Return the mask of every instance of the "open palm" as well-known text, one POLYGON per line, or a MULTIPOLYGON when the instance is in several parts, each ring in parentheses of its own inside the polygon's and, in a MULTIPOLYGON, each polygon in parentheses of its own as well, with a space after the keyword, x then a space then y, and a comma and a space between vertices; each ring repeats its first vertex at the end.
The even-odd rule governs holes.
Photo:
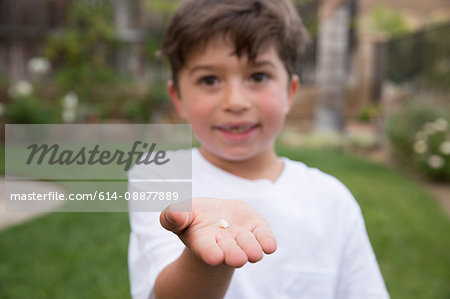
POLYGON ((242 201, 234 200, 225 200, 209 198, 192 199, 192 212, 175 212, 174 206, 170 206, 161 213, 160 220, 163 227, 175 233, 191 251, 209 265, 218 265, 223 263, 231 267, 242 267, 247 261, 256 262, 262 259, 263 253, 270 254, 276 250, 276 241, 267 223, 256 211, 242 201), (220 225, 222 219, 229 223, 228 229, 220 225))

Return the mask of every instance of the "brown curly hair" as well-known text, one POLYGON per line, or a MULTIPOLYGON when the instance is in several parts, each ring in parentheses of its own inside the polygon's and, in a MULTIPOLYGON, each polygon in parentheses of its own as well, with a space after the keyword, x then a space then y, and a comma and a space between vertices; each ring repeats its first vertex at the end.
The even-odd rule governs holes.
POLYGON ((301 53, 307 41, 307 34, 302 22, 294 5, 288 0, 184 0, 172 17, 164 37, 161 54, 168 57, 171 67, 174 85, 178 90, 178 73, 185 66, 187 57, 193 49, 199 47, 203 49, 211 39, 221 35, 230 37, 235 47, 234 54, 240 58, 243 54, 247 55, 248 62, 254 62, 259 52, 269 45, 274 45, 280 58, 283 62, 290 79, 298 67, 301 53))

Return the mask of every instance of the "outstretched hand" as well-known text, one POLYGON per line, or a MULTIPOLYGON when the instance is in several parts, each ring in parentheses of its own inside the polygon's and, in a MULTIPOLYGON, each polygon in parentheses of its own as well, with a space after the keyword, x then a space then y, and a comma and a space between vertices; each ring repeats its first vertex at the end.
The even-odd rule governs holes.
POLYGON ((236 268, 241 267, 247 262, 257 262, 263 258, 263 253, 270 254, 276 250, 276 241, 273 234, 265 220, 254 210, 248 205, 241 201, 235 200, 225 200, 209 198, 192 199, 192 212, 176 212, 172 205, 163 210, 160 216, 160 221, 162 226, 178 235, 181 240, 192 252, 206 263, 213 266, 223 264, 236 268), (228 223, 230 227, 226 227, 222 219, 228 223))

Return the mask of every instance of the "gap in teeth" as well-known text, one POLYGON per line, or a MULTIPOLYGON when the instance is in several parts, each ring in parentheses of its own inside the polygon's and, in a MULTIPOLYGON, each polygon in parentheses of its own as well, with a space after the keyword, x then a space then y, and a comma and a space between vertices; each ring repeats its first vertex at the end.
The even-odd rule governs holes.
POLYGON ((240 127, 232 127, 228 130, 234 133, 239 133, 247 131, 250 127, 248 126, 244 126, 240 127))

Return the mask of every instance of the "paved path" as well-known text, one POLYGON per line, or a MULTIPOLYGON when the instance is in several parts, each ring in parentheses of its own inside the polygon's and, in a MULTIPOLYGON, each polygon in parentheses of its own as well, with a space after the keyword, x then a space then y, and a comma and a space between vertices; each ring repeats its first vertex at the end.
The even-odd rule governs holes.
POLYGON ((439 202, 441 206, 449 217, 450 219, 450 184, 439 183, 427 182, 426 182, 422 184, 436 197, 439 202))
MULTIPOLYGON (((54 201, 49 207, 49 211, 31 212, 5 212, 5 196, 4 192, 5 188, 5 182, 4 177, 0 177, 0 231, 1 231, 8 227, 25 221, 46 213, 54 209, 63 202, 58 201, 54 201)), ((24 187, 23 191, 24 193, 33 191, 41 193, 45 193, 51 191, 57 191, 63 193, 64 191, 60 186, 52 183, 42 182, 34 182, 32 183, 27 183, 24 187)))

